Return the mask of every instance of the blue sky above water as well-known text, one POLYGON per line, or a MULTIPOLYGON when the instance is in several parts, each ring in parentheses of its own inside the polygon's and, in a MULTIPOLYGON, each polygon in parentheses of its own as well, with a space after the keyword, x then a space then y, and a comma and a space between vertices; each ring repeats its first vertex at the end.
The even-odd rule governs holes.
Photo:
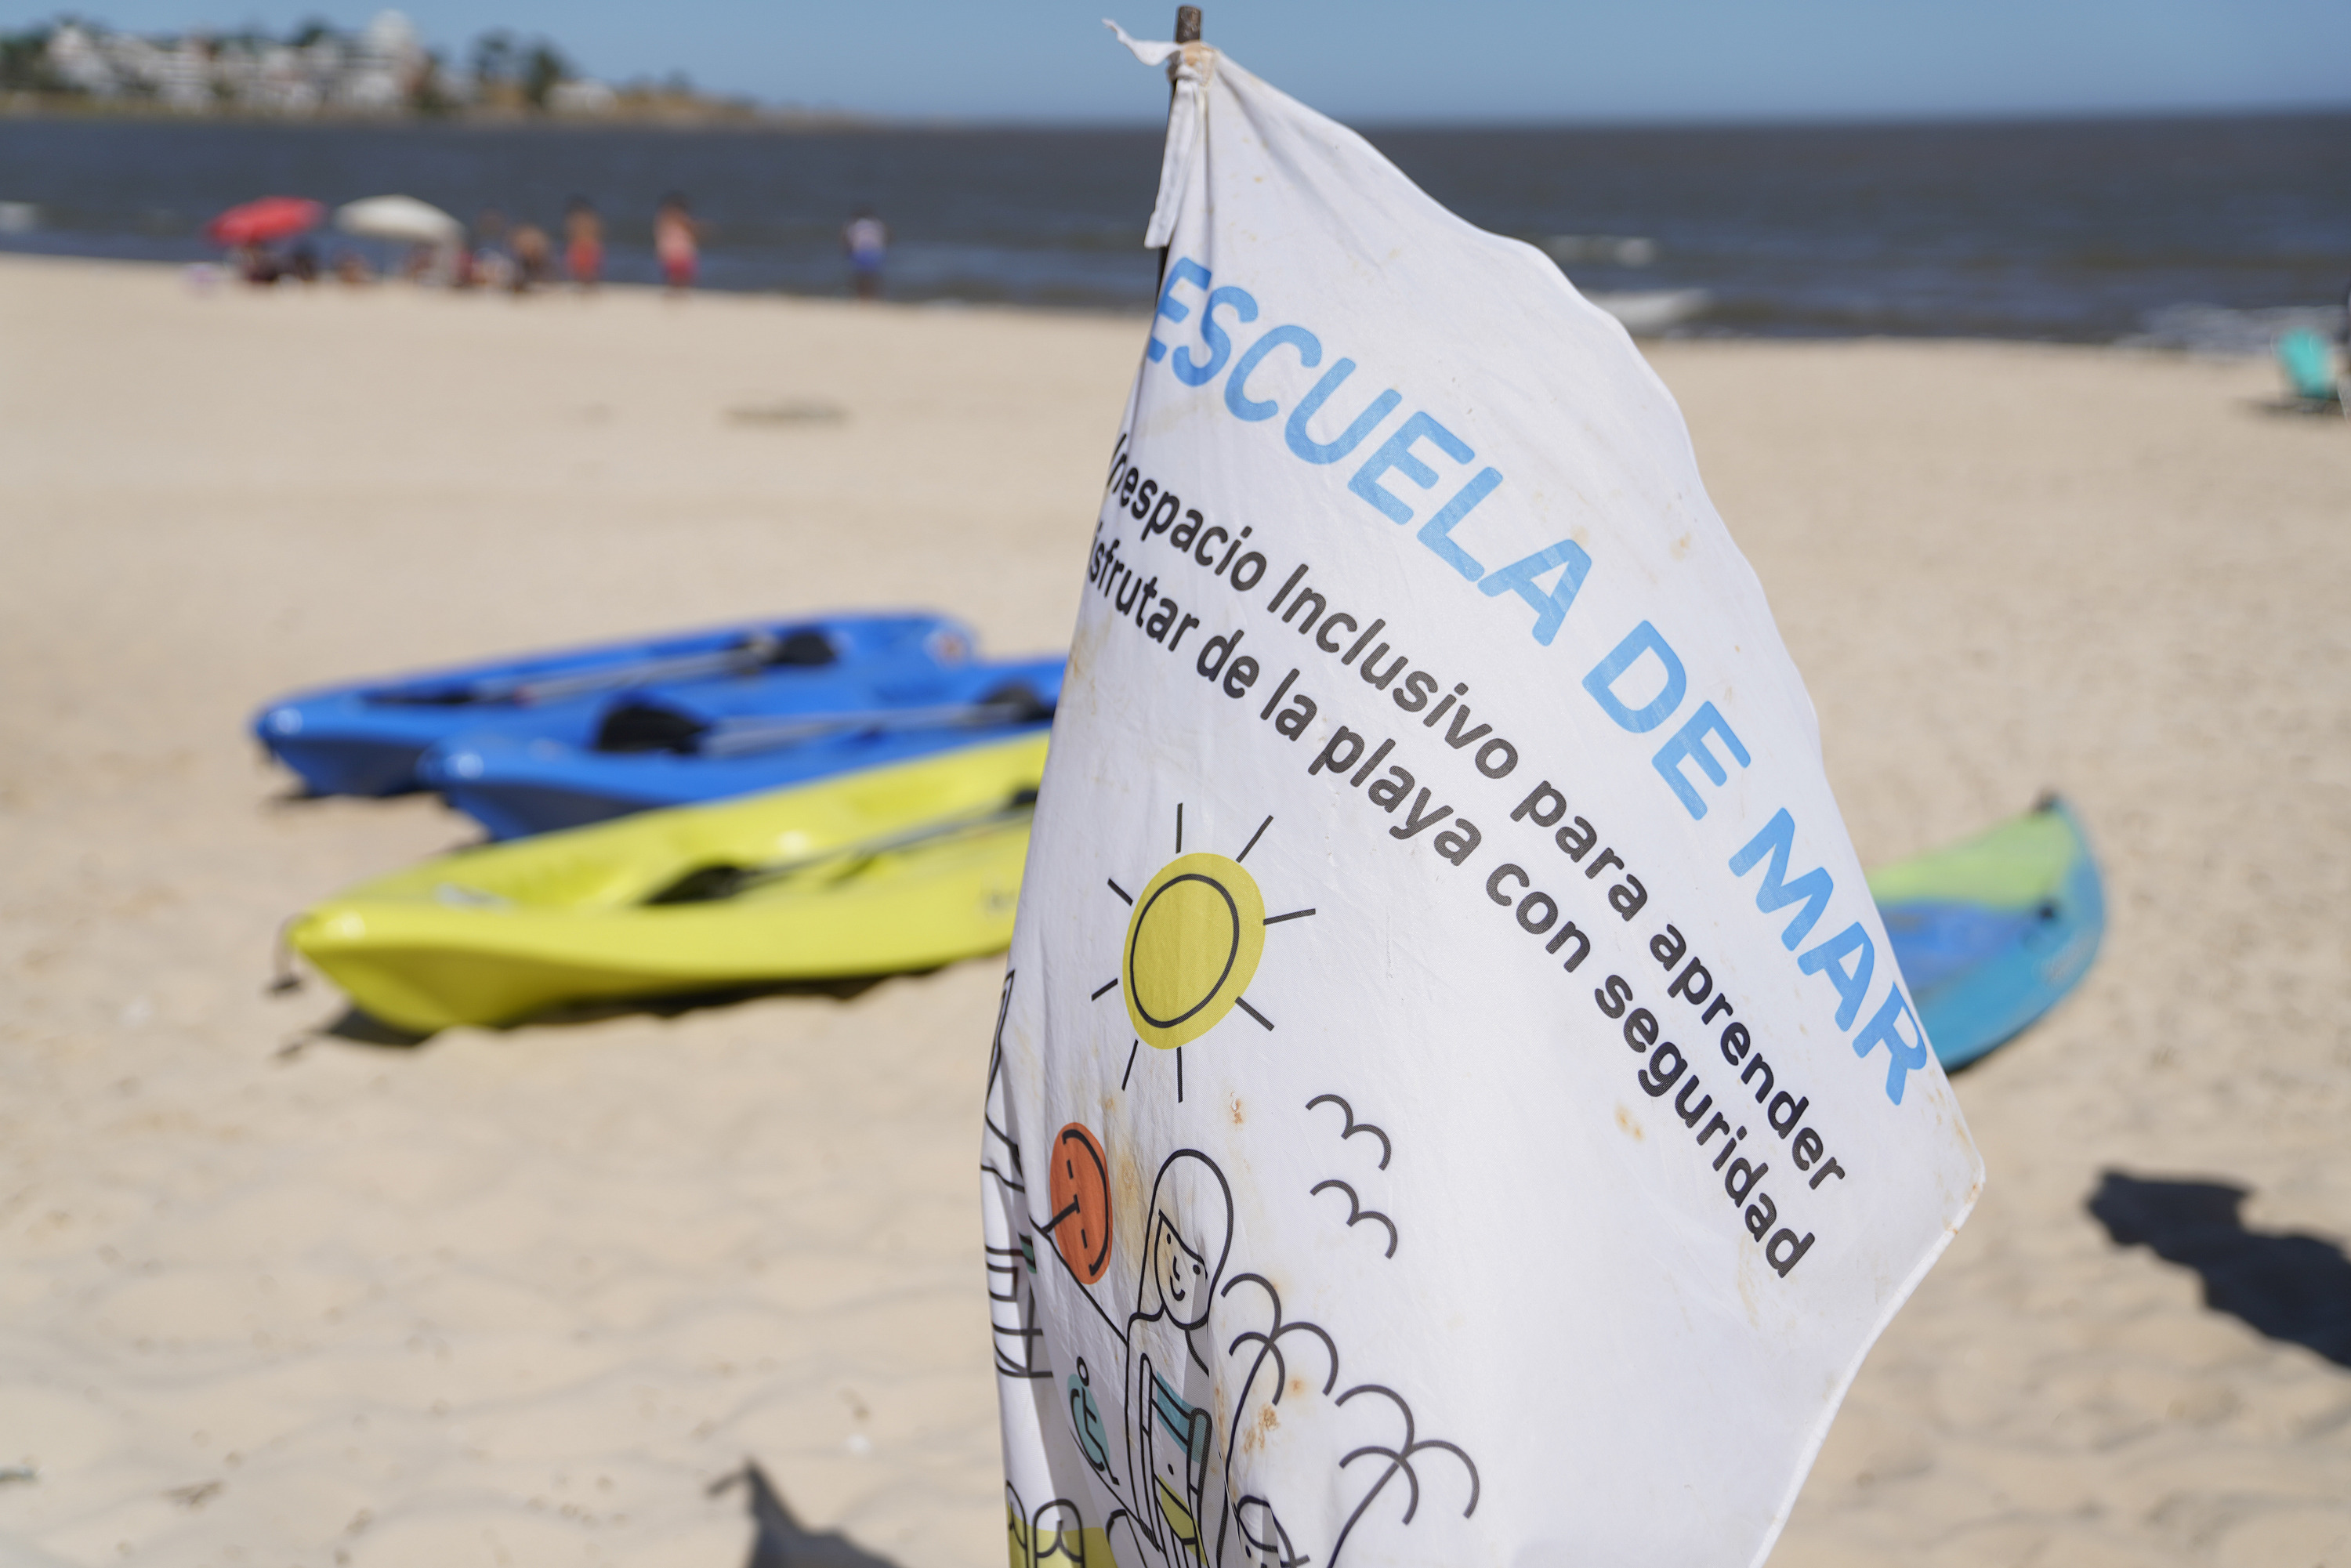
MULTIPOLYGON (((1399 0, 1210 0, 1206 35, 1252 69, 1322 110, 1359 122, 1654 121, 2066 115, 2351 106, 2351 4, 2337 0, 1709 0, 1562 5, 1526 0, 1405 5, 1399 0)), ((676 0, 658 7, 604 0, 410 0, 403 5, 434 47, 455 51, 492 26, 554 38, 587 72, 616 79, 682 69, 705 89, 885 117, 1032 122, 1154 121, 1164 112, 1165 85, 1114 48, 1099 22, 1106 10, 1140 37, 1167 37, 1174 5, 1134 0, 896 0, 819 5, 776 0, 676 0)), ((313 15, 354 27, 379 6, 338 0, 81 0, 72 8, 115 26, 146 31, 256 25, 279 32, 313 15)), ((0 23, 17 27, 55 15, 56 5, 0 0, 0 23)))

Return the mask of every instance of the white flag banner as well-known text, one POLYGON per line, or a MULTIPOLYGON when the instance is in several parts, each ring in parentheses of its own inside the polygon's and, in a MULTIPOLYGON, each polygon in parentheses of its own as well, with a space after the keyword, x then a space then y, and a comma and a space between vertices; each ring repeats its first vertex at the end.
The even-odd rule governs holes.
POLYGON ((987 1091, 986 1219, 1013 1563, 1155 1568, 1207 1565, 1740 1563, 1766 1555, 1865 1351, 1953 1235, 1980 1188, 1981 1165, 1921 1030, 1824 777, 1813 712, 1754 578, 1706 497, 1679 412, 1624 332, 1533 249, 1455 218, 1364 142, 1202 46, 1129 45, 1176 81, 1151 241, 1167 246, 1161 296, 1110 469, 1034 831, 987 1091))

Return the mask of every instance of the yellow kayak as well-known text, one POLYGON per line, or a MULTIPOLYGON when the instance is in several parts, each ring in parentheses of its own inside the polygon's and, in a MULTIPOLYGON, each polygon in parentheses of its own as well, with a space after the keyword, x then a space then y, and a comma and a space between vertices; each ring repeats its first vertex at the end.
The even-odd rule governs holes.
POLYGON ((513 1021, 560 1003, 638 998, 925 968, 1008 945, 1047 737, 1035 735, 717 804, 674 809, 456 853, 361 884, 305 913, 288 930, 289 944, 371 1016, 411 1031, 513 1021))

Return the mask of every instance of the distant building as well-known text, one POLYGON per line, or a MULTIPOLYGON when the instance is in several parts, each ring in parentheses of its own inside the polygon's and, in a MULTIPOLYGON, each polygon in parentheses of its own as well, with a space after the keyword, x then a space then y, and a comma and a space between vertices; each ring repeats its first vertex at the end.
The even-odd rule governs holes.
POLYGON ((428 66, 428 58, 413 24, 398 11, 379 12, 361 35, 352 67, 337 86, 336 99, 343 107, 367 112, 392 112, 407 107, 428 66))
POLYGON ((66 23, 52 35, 46 51, 51 72, 69 89, 100 99, 112 98, 122 86, 98 39, 77 24, 66 23))
POLYGON ((204 42, 195 37, 183 37, 174 48, 158 51, 161 57, 153 81, 158 99, 175 109, 194 111, 209 110, 214 104, 211 51, 204 42))

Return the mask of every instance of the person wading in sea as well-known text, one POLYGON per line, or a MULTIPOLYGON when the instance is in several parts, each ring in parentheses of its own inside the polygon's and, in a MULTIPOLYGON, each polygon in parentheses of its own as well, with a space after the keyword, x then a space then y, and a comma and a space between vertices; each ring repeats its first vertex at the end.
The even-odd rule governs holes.
POLYGON ((682 294, 694 287, 698 268, 698 228, 682 194, 672 193, 663 199, 654 222, 654 246, 665 286, 673 292, 682 294))
POLYGON ((546 285, 552 274, 552 248, 548 234, 535 225, 524 224, 517 226, 512 235, 512 246, 515 267, 511 287, 517 295, 546 285))
POLYGON ((601 217, 585 196, 574 196, 568 205, 565 221, 567 270, 573 286, 583 291, 592 290, 601 279, 603 247, 601 217))
POLYGON ((878 300, 882 292, 883 266, 889 241, 888 228, 870 207, 860 207, 842 231, 842 245, 852 267, 856 297, 862 300, 878 300))

